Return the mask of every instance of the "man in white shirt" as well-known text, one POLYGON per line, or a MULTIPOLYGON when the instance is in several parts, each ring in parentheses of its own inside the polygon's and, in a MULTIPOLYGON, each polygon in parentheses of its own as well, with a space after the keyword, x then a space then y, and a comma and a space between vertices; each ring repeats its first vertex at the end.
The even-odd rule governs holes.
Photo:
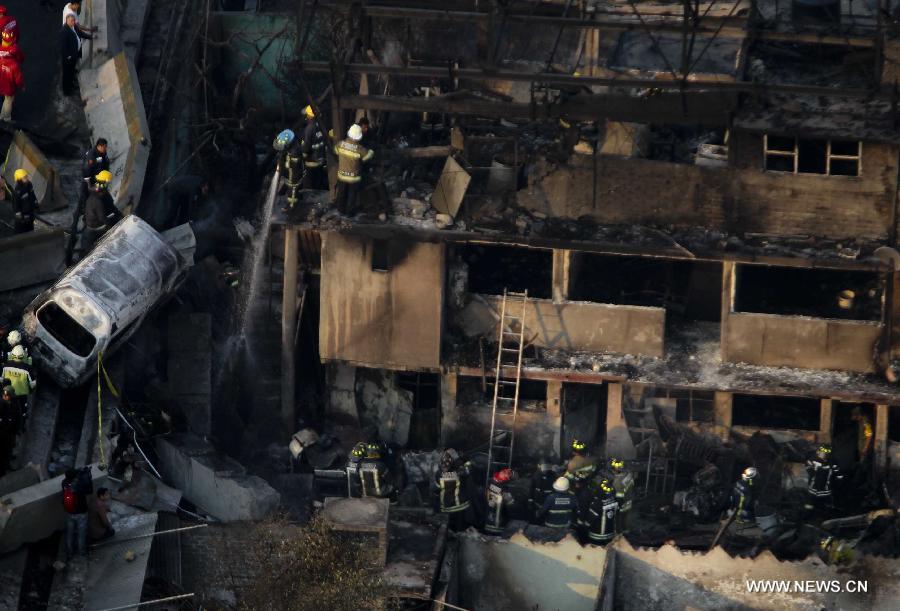
POLYGON ((79 22, 79 15, 81 7, 81 0, 75 0, 64 5, 62 16, 62 24, 65 25, 67 17, 71 15, 71 16, 75 17, 76 24, 76 28, 83 33, 88 34, 97 31, 97 27, 91 28, 84 28, 79 22))

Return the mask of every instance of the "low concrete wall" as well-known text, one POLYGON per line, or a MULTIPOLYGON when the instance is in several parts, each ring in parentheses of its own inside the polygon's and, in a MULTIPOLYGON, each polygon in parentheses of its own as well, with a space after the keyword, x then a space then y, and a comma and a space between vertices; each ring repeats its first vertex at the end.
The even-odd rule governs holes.
MULTIPOLYGON (((41 540, 64 527, 66 514, 63 507, 61 484, 64 476, 59 476, 11 493, 0 498, 0 554, 12 551, 25 543, 41 540)), ((105 484, 107 473, 99 469, 97 465, 92 465, 92 476, 95 489, 105 484)))
MULTIPOLYGON (((526 309, 526 338, 535 337, 534 342, 538 346, 566 350, 607 351, 656 357, 663 357, 665 330, 665 312, 663 308, 593 303, 589 302, 567 302, 557 303, 543 299, 529 299, 529 305, 526 309)), ((500 311, 502 296, 483 296, 496 311, 500 311)), ((521 303, 509 299, 507 306, 517 317, 521 311, 521 303)), ((496 338, 496 330, 490 335, 496 338)))
POLYGON ((65 269, 65 232, 61 228, 52 230, 39 230, 0 239, 0 278, 0 291, 6 291, 43 283, 58 278, 65 269))
POLYGON ((9 149, 2 170, 2 175, 9 185, 14 185, 14 174, 17 169, 25 169, 29 174, 39 205, 41 213, 66 208, 68 201, 60 185, 59 174, 40 150, 23 131, 17 129, 9 149))
POLYGON ((177 434, 156 439, 156 447, 160 460, 159 468, 166 482, 182 490, 184 497, 219 520, 227 522, 262 519, 277 507, 281 499, 279 494, 259 477, 247 475, 242 465, 216 451, 211 445, 193 434, 177 434))
POLYGON ((606 548, 591 546, 582 547, 571 535, 556 543, 534 543, 519 532, 508 540, 485 537, 471 532, 459 536, 459 560, 458 564, 459 594, 458 605, 472 610, 515 609, 537 609, 575 611, 594 611, 605 565, 606 548))
POLYGON ((875 371, 873 357, 875 345, 882 331, 881 325, 874 323, 752 313, 730 313, 723 323, 722 354, 723 361, 742 362, 757 365, 839 370, 870 373, 875 371))
POLYGON ((113 179, 110 189, 118 208, 124 212, 129 212, 135 207, 140 197, 150 155, 150 134, 136 70, 133 62, 127 58, 123 51, 92 69, 82 69, 79 74, 81 92, 85 102, 85 113, 94 140, 100 137, 107 138, 113 179))

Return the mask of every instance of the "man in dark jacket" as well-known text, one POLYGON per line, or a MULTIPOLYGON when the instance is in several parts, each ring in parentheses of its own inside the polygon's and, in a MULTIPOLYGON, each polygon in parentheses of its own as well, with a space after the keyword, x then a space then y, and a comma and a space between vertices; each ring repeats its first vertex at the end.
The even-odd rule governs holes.
POLYGON ((77 21, 74 15, 69 15, 59 33, 59 42, 62 64, 62 84, 63 94, 67 96, 74 94, 76 89, 76 68, 78 61, 82 56, 82 39, 89 39, 93 37, 83 32, 77 28, 77 21))
POLYGON ((2 386, 0 393, 0 475, 5 474, 9 468, 18 427, 19 415, 19 408, 16 403, 12 386, 6 379, 0 379, 2 386))
POLYGON ((38 203, 32 184, 26 171, 20 168, 16 170, 14 174, 15 184, 13 192, 14 228, 16 233, 26 233, 34 230, 34 215, 38 207, 38 203))
POLYGON ((93 493, 93 483, 89 466, 79 470, 69 469, 66 473, 61 485, 63 492, 63 500, 64 508, 67 514, 66 529, 66 545, 67 557, 70 561, 76 554, 85 556, 87 551, 88 525, 88 509, 87 496, 93 493))
POLYGON ((94 185, 86 202, 84 215, 85 223, 84 233, 82 239, 82 247, 84 255, 90 252, 99 238, 111 227, 121 219, 123 215, 115 206, 112 197, 108 191, 109 184, 112 178, 111 173, 107 171, 102 171, 94 178, 94 185))

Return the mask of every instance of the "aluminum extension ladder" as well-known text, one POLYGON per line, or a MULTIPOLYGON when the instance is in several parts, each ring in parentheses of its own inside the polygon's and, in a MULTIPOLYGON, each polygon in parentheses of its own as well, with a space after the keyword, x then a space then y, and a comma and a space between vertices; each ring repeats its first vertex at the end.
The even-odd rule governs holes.
POLYGON ((527 293, 516 293, 504 291, 499 324, 497 361, 495 371, 494 392, 488 453, 488 467, 486 477, 486 489, 496 470, 511 467, 513 452, 516 420, 518 408, 524 340, 527 293), (520 317, 508 314, 508 297, 519 298, 523 301, 520 317), (518 323, 518 330, 513 330, 508 323, 518 323))

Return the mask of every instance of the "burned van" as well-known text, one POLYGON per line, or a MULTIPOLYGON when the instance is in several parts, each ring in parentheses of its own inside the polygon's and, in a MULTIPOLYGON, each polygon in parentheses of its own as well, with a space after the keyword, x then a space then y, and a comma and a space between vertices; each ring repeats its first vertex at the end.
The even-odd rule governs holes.
POLYGON ((102 353, 104 357, 112 353, 130 337, 151 310, 178 287, 192 262, 187 260, 159 233, 137 216, 132 215, 124 218, 106 233, 86 257, 70 269, 51 287, 39 295, 25 310, 23 326, 31 344, 31 353, 37 365, 63 387, 69 387, 83 382, 96 371, 98 355, 102 353))

